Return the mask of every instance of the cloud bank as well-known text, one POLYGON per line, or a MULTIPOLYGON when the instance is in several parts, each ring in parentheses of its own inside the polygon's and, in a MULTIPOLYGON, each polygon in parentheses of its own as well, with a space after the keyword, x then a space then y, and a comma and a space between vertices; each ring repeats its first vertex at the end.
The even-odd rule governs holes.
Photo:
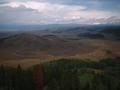
POLYGON ((0 24, 11 24, 9 23, 18 24, 51 24, 56 23, 60 24, 67 23, 76 23, 85 24, 104 23, 108 23, 113 24, 111 23, 119 24, 120 22, 120 17, 119 19, 120 12, 119 14, 120 6, 118 3, 120 1, 116 0, 112 1, 112 0, 107 1, 109 0, 103 1, 105 0, 98 1, 100 0, 94 0, 90 2, 90 0, 87 0, 86 2, 83 0, 33 0, 1 0, 0 3, 0 24), (115 7, 111 6, 107 6, 112 4, 116 6, 115 7))

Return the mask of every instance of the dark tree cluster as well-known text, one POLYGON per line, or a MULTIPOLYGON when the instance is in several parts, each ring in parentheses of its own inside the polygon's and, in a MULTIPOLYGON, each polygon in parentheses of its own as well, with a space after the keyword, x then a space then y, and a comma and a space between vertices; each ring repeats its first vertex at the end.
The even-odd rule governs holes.
POLYGON ((43 63, 32 67, 27 69, 22 69, 22 68, 19 64, 17 68, 7 67, 6 67, 2 65, 0 67, 0 90, 120 90, 120 58, 116 58, 114 59, 105 59, 98 62, 87 60, 68 59, 63 59, 55 61, 43 63))

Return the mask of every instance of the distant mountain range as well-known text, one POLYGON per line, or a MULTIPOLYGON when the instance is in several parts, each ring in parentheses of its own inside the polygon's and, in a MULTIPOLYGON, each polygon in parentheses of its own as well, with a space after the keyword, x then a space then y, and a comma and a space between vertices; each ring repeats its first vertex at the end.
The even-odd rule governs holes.
POLYGON ((78 34, 78 36, 82 37, 80 36, 94 39, 102 39, 115 40, 120 40, 120 27, 116 27, 112 28, 114 27, 108 27, 110 28, 105 28, 97 31, 93 31, 91 34, 91 32, 87 33, 84 33, 80 34, 82 33, 78 34))
POLYGON ((81 25, 81 26, 78 24, 72 24, 74 25, 68 24, 63 25, 65 24, 61 25, 45 25, 41 26, 43 25, 38 26, 40 25, 31 26, 33 25, 29 26, 17 26, 13 27, 12 25, 13 29, 8 27, 5 27, 10 29, 3 30, 5 29, 1 29, 0 34, 0 38, 8 37, 14 35, 24 33, 29 33, 40 36, 45 35, 54 35, 62 37, 82 37, 86 38, 101 39, 112 39, 116 40, 114 39, 119 40, 120 38, 120 26, 118 25, 81 25))
POLYGON ((10 28, 11 26, 5 27, 10 29, 3 30, 5 29, 1 29, 0 32, 0 38, 3 38, 11 36, 18 34, 25 33, 27 33, 39 36, 48 35, 54 35, 64 38, 69 38, 73 37, 73 38, 75 37, 80 38, 84 38, 99 39, 105 39, 116 40, 120 40, 120 26, 118 25, 81 25, 81 26, 78 24, 72 24, 74 25, 68 24, 64 24, 57 25, 53 24, 55 25, 37 25, 33 26, 35 25, 27 26, 28 25, 20 26, 16 26, 14 27, 13 25, 12 28, 10 28))

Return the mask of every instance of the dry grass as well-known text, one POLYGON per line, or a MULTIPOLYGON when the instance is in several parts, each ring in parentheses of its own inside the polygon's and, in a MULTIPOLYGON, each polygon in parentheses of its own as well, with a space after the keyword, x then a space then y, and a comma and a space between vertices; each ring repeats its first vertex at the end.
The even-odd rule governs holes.
POLYGON ((75 58, 86 59, 99 60, 104 58, 115 57, 120 56, 120 42, 116 41, 103 40, 87 39, 81 39, 83 40, 78 40, 74 42, 70 42, 69 40, 68 48, 66 43, 66 46, 63 48, 64 47, 52 48, 46 50, 40 51, 38 51, 30 52, 30 50, 28 55, 27 51, 22 54, 24 55, 20 54, 19 56, 19 54, 17 55, 10 50, 6 52, 7 51, 2 50, 1 52, 0 50, 0 64, 3 64, 8 66, 12 66, 16 67, 19 63, 20 64, 24 67, 29 67, 33 65, 38 64, 42 62, 47 62, 52 60, 56 60, 62 58, 75 58), (107 53, 107 50, 111 51, 109 52, 111 53, 107 53), (82 45, 78 44, 80 43, 84 44, 82 45), (69 45, 70 43, 71 45, 71 46, 69 45))

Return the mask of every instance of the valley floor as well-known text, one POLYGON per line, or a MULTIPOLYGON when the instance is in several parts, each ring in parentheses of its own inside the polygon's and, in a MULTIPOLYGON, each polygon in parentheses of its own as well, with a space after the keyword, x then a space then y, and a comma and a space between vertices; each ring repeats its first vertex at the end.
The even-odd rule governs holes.
POLYGON ((47 62, 52 60, 56 60, 62 58, 73 58, 84 59, 88 59, 97 60, 105 58, 110 58, 119 57, 120 55, 120 50, 119 45, 120 47, 120 42, 118 41, 107 40, 91 39, 85 39, 69 40, 67 39, 65 43, 61 44, 61 46, 54 48, 54 47, 41 50, 30 50, 32 51, 26 50, 19 50, 21 49, 16 50, 10 49, 6 49, 2 48, 0 52, 0 64, 2 64, 10 66, 18 66, 16 65, 20 64, 24 67, 28 67, 42 62, 47 62))

